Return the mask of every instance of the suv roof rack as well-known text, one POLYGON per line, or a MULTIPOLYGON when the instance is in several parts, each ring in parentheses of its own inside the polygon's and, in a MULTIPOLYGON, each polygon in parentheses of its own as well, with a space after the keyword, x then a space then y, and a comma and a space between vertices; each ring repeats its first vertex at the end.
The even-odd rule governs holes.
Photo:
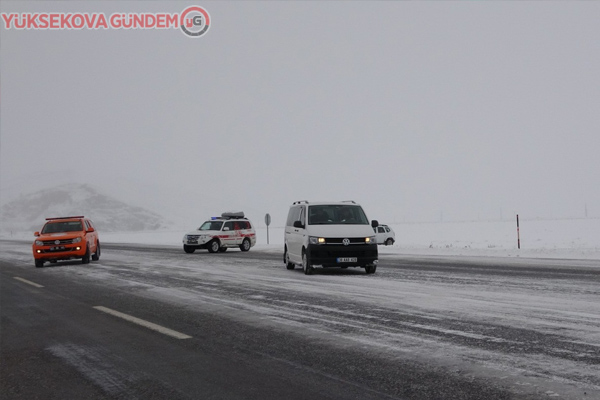
POLYGON ((70 216, 68 217, 58 217, 46 218, 47 221, 53 220, 64 219, 71 219, 86 218, 83 216, 70 216))
POLYGON ((350 203, 355 204, 357 203, 353 200, 345 200, 341 202, 346 203, 350 203))
POLYGON ((215 220, 219 219, 223 220, 236 219, 247 219, 243 211, 240 211, 236 212, 226 212, 222 213, 220 217, 211 217, 212 220, 215 220))

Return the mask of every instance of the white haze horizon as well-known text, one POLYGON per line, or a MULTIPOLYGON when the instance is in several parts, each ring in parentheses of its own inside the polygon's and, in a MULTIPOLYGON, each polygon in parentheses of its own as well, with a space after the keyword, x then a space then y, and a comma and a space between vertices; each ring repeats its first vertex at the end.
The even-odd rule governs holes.
MULTIPOLYGON (((600 34, 600 2, 242 2, 199 2, 213 18, 210 30, 200 38, 189 38, 176 30, 7 30, 2 25, 0 39, 0 205, 26 194, 68 183, 88 184, 107 195, 178 221, 191 220, 190 229, 211 215, 228 210, 242 210, 258 224, 270 212, 274 226, 283 226, 289 205, 296 200, 356 200, 371 218, 386 223, 497 220, 511 220, 516 213, 525 219, 600 218, 599 152, 600 146, 600 53, 596 45, 600 34)), ((192 4, 187 2, 1 2, 0 12, 179 12, 192 4)))

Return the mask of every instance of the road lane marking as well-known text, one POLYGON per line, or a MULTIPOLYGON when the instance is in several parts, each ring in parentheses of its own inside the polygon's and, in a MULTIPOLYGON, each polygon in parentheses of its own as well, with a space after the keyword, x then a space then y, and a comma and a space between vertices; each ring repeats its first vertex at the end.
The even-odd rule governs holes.
POLYGON ((135 317, 106 307, 100 306, 96 306, 92 307, 98 310, 112 315, 156 331, 169 336, 179 339, 188 339, 193 337, 187 335, 167 328, 153 323, 145 320, 140 319, 135 317))
POLYGON ((18 280, 27 284, 40 288, 45 287, 42 285, 40 285, 31 281, 27 280, 23 278, 18 277, 14 277, 14 279, 18 280))

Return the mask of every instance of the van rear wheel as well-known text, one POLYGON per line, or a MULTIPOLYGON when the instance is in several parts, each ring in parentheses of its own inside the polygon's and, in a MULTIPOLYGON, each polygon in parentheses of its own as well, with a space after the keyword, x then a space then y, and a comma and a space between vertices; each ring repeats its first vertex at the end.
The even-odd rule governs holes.
POLYGON ((291 263, 289 259, 289 255, 287 251, 287 248, 285 248, 284 253, 284 264, 285 264, 287 269, 290 270, 296 269, 295 268, 295 264, 291 263))

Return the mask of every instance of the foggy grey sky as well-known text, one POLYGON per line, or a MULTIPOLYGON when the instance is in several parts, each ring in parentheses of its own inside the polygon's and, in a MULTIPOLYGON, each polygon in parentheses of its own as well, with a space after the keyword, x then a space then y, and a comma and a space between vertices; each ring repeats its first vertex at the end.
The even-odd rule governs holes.
POLYGON ((187 38, 178 30, 125 30, 33 31, 0 29, 1 94, 0 181, 3 203, 16 195, 68 182, 90 183, 106 193, 173 217, 189 215, 194 222, 228 209, 242 209, 258 221, 268 211, 276 224, 282 224, 291 201, 300 200, 359 200, 370 218, 386 222, 444 220, 511 217, 516 213, 532 217, 582 217, 586 203, 590 216, 600 217, 600 2, 293 2, 1 2, 1 12, 180 12, 191 4, 206 7, 213 20, 209 31, 201 38, 187 38))

